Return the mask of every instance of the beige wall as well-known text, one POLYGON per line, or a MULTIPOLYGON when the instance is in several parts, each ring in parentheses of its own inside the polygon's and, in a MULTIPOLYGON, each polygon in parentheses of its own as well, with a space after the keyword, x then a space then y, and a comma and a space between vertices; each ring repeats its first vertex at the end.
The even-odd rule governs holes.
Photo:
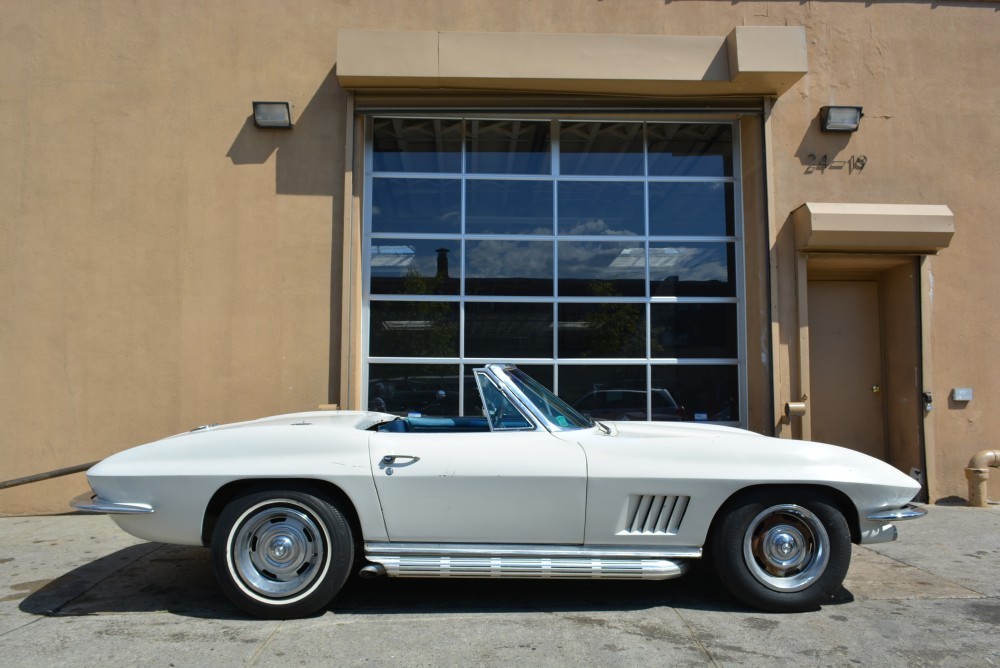
MULTIPOLYGON (((0 481, 90 461, 133 445, 205 423, 244 419, 311 407, 328 399, 330 347, 339 348, 339 329, 330 330, 331 311, 339 313, 340 238, 333 223, 340 216, 343 116, 335 112, 345 97, 332 76, 336 11, 327 15, 306 4, 284 7, 277 17, 270 3, 14 2, 0 3, 0 111, 10 121, 0 124, 0 296, 0 481), (289 99, 299 125, 294 132, 258 131, 247 121, 253 99, 289 99), (298 40, 300 26, 307 26, 311 37, 298 40)), ((0 492, 0 512, 64 511, 66 498, 87 488, 82 476, 0 492)))
MULTIPOLYGON (((1000 201, 992 176, 1000 172, 1000 130, 992 117, 1000 104, 1000 14, 997 3, 705 2, 512 0, 500 3, 401 0, 266 2, 0 1, 0 147, 0 448, 0 481, 89 461, 132 445, 208 422, 230 421, 339 401, 344 150, 347 95, 335 80, 336 33, 340 29, 594 33, 724 36, 739 25, 806 26, 810 72, 777 101, 769 120, 774 250, 779 397, 790 398, 796 378, 795 257, 789 213, 806 201, 945 203, 955 212, 957 237, 933 265, 933 389, 938 407, 929 420, 936 445, 933 496, 964 495, 963 463, 1000 433, 1000 355, 989 344, 1000 322, 993 289, 1000 238, 993 229, 1000 201), (864 104, 866 117, 856 135, 821 135, 815 124, 820 105, 864 104), (290 100, 296 127, 290 132, 256 130, 247 120, 253 99, 290 100), (865 170, 809 170, 808 154, 839 159, 867 155, 865 170), (947 394, 955 386, 975 388, 975 400, 967 406, 948 405, 947 394)), ((0 492, 0 513, 61 512, 66 498, 86 488, 80 476, 0 492)))
MULTIPOLYGON (((792 251, 787 212, 805 201, 948 204, 954 213, 957 232, 949 248, 933 259, 933 328, 929 344, 933 357, 933 392, 937 404, 924 425, 932 432, 937 451, 929 453, 928 469, 938 474, 930 480, 932 499, 966 495, 963 467, 974 452, 993 445, 988 435, 999 426, 1000 414, 995 409, 1000 398, 1000 357, 989 343, 998 326, 995 259, 1000 243, 991 221, 1000 207, 1000 197, 985 176, 998 173, 1000 158, 991 148, 1000 142, 1000 128, 989 118, 1000 101, 1000 54, 995 47, 1000 21, 996 3, 957 7, 926 3, 875 4, 862 8, 859 3, 811 3, 796 10, 810 37, 810 73, 774 106, 774 182, 778 223, 785 225, 778 248, 781 291, 779 306, 783 323, 793 323, 794 295, 790 274, 792 251), (858 133, 847 136, 817 133, 815 116, 822 104, 863 104, 866 113, 858 133), (868 161, 863 171, 807 169, 808 153, 840 160, 864 154, 868 161), (947 394, 955 387, 974 387, 976 399, 967 406, 949 405, 947 394)), ((793 347, 795 337, 790 328, 783 328, 783 342, 793 347)))

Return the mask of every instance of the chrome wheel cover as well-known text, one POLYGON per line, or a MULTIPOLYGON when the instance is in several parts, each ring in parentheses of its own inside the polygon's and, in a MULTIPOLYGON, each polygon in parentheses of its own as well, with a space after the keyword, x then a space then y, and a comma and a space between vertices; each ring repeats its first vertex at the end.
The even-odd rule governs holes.
POLYGON ((280 599, 294 596, 317 582, 325 569, 327 546, 326 532, 320 527, 320 523, 307 509, 290 500, 281 500, 259 505, 246 512, 230 542, 230 568, 245 587, 268 599, 280 599))
POLYGON ((821 576, 828 565, 830 552, 830 541, 827 531, 818 517, 806 508, 793 504, 782 504, 770 507, 758 514, 748 526, 743 539, 743 553, 745 562, 753 577, 770 589, 780 592, 795 592, 807 588, 821 576))

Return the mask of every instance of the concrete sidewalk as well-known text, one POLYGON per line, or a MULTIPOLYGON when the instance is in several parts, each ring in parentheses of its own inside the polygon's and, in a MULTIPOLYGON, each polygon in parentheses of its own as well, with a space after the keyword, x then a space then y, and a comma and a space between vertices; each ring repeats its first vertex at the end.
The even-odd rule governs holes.
POLYGON ((856 549, 843 594, 820 611, 793 615, 766 614, 743 607, 722 590, 708 569, 698 568, 681 579, 666 582, 377 580, 352 582, 326 613, 306 620, 279 622, 246 619, 224 600, 213 579, 207 550, 142 542, 123 533, 106 517, 77 515, 0 519, 0 665, 137 665, 164 666, 300 664, 433 666, 512 665, 731 665, 1000 666, 1000 507, 976 508, 933 506, 927 518, 901 524, 899 542, 856 549))

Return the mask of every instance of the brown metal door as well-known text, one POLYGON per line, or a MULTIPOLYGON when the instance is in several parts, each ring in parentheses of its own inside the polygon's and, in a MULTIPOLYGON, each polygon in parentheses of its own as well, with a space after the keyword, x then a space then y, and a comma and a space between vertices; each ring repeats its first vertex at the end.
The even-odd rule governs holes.
POLYGON ((874 281, 810 281, 808 285, 809 341, 812 440, 845 446, 881 459, 886 460, 882 351, 878 283, 874 281))

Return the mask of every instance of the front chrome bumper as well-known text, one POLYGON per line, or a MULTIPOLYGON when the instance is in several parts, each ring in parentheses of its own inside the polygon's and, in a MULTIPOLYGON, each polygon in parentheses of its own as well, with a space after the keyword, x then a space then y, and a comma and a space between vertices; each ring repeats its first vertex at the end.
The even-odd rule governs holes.
POLYGON ((73 498, 69 505, 83 512, 111 514, 150 514, 155 512, 151 505, 143 503, 133 503, 111 502, 99 498, 92 492, 88 492, 73 498))
POLYGON ((909 504, 900 508, 876 512, 867 515, 867 519, 873 521, 900 521, 914 519, 922 517, 927 514, 927 510, 913 505, 909 504))

